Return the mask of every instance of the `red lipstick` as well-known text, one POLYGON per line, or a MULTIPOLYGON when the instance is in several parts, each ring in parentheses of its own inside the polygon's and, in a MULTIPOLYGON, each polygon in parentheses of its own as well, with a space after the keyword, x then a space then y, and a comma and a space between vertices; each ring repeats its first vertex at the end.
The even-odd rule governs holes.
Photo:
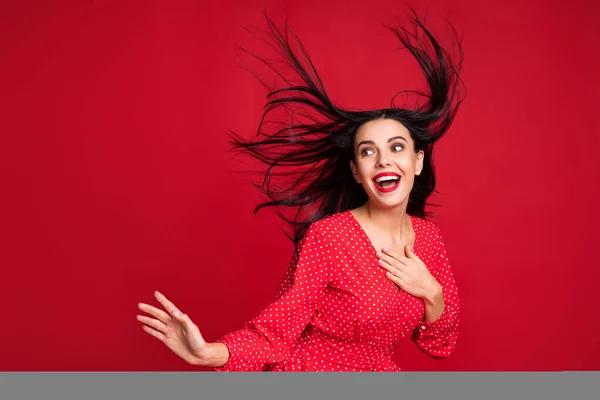
POLYGON ((373 179, 376 188, 381 192, 386 193, 391 192, 398 188, 401 181, 401 177, 399 174, 391 172, 384 172, 376 175, 373 179), (396 183, 392 186, 388 187, 384 187, 380 186, 381 182, 391 181, 396 183))

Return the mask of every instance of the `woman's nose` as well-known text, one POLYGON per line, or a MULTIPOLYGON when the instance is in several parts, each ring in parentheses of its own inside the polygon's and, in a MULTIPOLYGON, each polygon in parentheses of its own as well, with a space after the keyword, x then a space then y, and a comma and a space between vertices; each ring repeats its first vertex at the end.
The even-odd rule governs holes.
POLYGON ((391 161, 387 154, 381 153, 380 154, 378 160, 378 166, 383 167, 389 166, 391 165, 391 161))

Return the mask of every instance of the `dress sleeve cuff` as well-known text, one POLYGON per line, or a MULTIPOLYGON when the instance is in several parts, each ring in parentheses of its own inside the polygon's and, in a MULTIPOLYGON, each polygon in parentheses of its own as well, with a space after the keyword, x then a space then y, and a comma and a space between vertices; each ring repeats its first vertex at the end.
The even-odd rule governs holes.
POLYGON ((448 308, 445 308, 442 314, 439 318, 434 321, 428 323, 424 318, 418 323, 419 336, 424 339, 429 338, 435 338, 443 336, 447 333, 451 326, 451 319, 448 312, 448 308))
POLYGON ((241 344, 236 342, 235 338, 229 335, 225 335, 215 342, 223 343, 227 348, 229 352, 229 358, 223 366, 219 367, 215 367, 212 369, 216 372, 220 372, 235 371, 239 370, 244 369, 244 357, 243 348, 239 345, 241 344))

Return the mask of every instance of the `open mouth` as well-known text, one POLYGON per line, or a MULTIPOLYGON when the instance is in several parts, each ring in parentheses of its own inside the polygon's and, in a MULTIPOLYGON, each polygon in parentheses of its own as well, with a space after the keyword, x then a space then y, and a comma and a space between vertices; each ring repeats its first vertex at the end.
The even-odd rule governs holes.
POLYGON ((377 189, 383 192, 390 192, 394 190, 398 187, 401 180, 400 174, 392 173, 382 173, 375 176, 373 180, 377 189))

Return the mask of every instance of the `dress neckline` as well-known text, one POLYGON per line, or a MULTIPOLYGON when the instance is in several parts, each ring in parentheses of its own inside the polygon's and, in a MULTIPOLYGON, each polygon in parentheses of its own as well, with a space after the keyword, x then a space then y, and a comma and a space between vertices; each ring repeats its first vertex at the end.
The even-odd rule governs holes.
MULTIPOLYGON (((364 239, 369 245, 374 256, 378 251, 373 243, 360 223, 356 218, 349 209, 344 212, 349 216, 349 218, 355 226, 364 239)), ((419 221, 417 221, 418 217, 407 214, 410 218, 414 235, 414 243, 412 249, 414 253, 419 242, 418 237, 418 230, 417 226, 419 221)))

